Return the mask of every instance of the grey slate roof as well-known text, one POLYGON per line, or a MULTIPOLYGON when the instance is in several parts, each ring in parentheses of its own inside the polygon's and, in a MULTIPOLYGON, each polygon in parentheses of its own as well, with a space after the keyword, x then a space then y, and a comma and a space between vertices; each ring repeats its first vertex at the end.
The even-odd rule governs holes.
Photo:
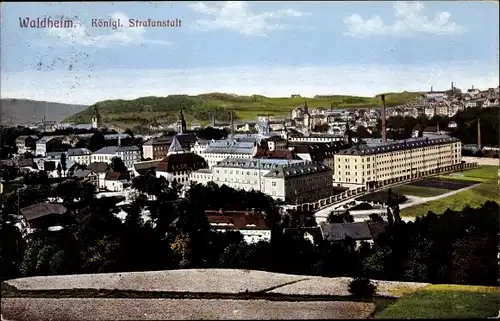
POLYGON ((333 223, 331 224, 324 222, 320 224, 320 228, 324 239, 330 241, 337 241, 344 240, 347 236, 355 240, 368 240, 375 239, 379 234, 383 232, 388 224, 386 222, 382 223, 365 222, 343 223, 333 223))
POLYGON ((270 169, 277 168, 281 166, 285 166, 289 164, 295 164, 304 163, 304 160, 297 160, 275 159, 247 159, 229 158, 219 162, 216 166, 218 167, 239 168, 251 168, 270 169))
POLYGON ((107 163, 103 162, 93 162, 88 165, 87 168, 97 173, 105 173, 109 170, 109 166, 107 163))
POLYGON ((326 172, 331 172, 332 170, 331 168, 321 163, 312 163, 309 162, 305 163, 297 163, 289 165, 281 166, 272 170, 263 177, 274 178, 295 177, 303 175, 309 175, 307 174, 326 172))
POLYGON ((389 143, 384 144, 366 145, 360 145, 359 148, 355 147, 343 150, 342 150, 337 154, 344 155, 372 155, 379 154, 401 150, 411 149, 420 147, 438 145, 459 142, 461 141, 453 137, 445 136, 431 136, 429 137, 422 137, 410 138, 405 141, 397 141, 389 143))
POLYGON ((67 153, 69 157, 70 156, 74 156, 89 155, 91 154, 91 151, 86 148, 77 148, 73 149, 68 149, 67 153))
POLYGON ((251 155, 253 152, 255 142, 247 142, 233 141, 228 139, 224 140, 214 141, 210 142, 209 145, 205 151, 205 153, 211 153, 232 154, 244 154, 251 155))
POLYGON ((43 203, 39 203, 20 209, 21 213, 27 221, 30 221, 37 218, 48 215, 53 214, 64 214, 67 210, 65 206, 59 204, 43 203))
POLYGON ((170 145, 173 139, 173 136, 167 136, 165 137, 155 137, 150 139, 143 144, 143 146, 146 145, 146 146, 153 145, 170 145))
POLYGON ((92 171, 87 169, 83 170, 77 170, 73 173, 72 177, 80 178, 84 178, 88 176, 92 171))
POLYGON ((170 153, 183 152, 183 148, 180 143, 177 137, 174 137, 168 151, 170 153))

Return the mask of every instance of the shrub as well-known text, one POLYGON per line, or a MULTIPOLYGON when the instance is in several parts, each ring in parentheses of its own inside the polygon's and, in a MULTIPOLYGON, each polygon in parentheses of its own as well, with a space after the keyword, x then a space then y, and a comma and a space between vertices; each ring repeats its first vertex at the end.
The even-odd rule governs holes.
POLYGON ((369 279, 365 277, 357 277, 352 280, 349 285, 349 291, 353 296, 366 298, 375 296, 376 290, 376 285, 369 279))

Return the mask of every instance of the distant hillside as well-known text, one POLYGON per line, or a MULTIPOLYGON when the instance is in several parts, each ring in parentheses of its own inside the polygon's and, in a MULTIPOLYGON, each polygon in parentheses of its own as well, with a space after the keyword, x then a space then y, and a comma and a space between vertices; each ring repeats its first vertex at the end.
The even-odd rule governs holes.
POLYGON ((0 106, 0 124, 5 125, 15 125, 27 123, 35 123, 40 122, 42 117, 46 117, 46 120, 61 121, 74 114, 80 112, 88 107, 84 105, 78 105, 39 101, 23 99, 7 99, 1 99, 0 106))
MULTIPOLYGON (((73 116, 68 118, 68 120, 85 123, 89 123, 94 106, 96 106, 104 122, 113 124, 122 127, 144 126, 150 124, 155 119, 160 123, 175 121, 180 109, 184 109, 184 113, 188 121, 209 122, 212 118, 212 114, 215 109, 218 121, 229 121, 229 110, 234 109, 237 118, 243 120, 254 120, 257 115, 272 115, 280 117, 288 115, 292 109, 303 106, 306 100, 310 108, 324 107, 345 108, 375 108, 380 106, 380 97, 361 97, 340 95, 292 98, 270 98, 259 95, 243 96, 221 93, 210 93, 195 96, 181 95, 175 95, 164 97, 144 97, 133 100, 109 100, 100 102, 73 116)), ((415 99, 419 93, 407 92, 391 93, 386 95, 386 104, 390 106, 407 103, 415 99)))

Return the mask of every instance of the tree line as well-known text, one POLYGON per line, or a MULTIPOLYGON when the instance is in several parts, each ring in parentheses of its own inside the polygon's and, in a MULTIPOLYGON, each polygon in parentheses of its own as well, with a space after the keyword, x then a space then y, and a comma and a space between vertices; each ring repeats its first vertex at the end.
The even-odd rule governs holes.
MULTIPOLYGON (((324 276, 330 277, 349 276, 404 281, 487 285, 498 285, 498 203, 487 202, 480 209, 466 208, 462 212, 448 211, 440 215, 431 213, 408 224, 397 218, 373 245, 363 242, 358 247, 352 238, 334 242, 317 240, 314 244, 303 238, 303 232, 317 225, 313 214, 308 212, 281 212, 279 204, 270 197, 259 192, 245 192, 214 184, 194 185, 181 197, 181 186, 150 174, 134 178, 132 184, 135 191, 132 202, 121 209, 127 214, 123 221, 115 215, 121 210, 117 205, 123 198, 96 198, 94 186, 84 182, 69 179, 57 184, 33 180, 27 187, 4 196, 1 252, 2 278, 11 278, 23 276, 160 270, 180 268, 231 268, 252 269, 284 273, 324 276), (263 214, 272 230, 272 242, 245 243, 240 232, 221 233, 212 229, 205 214, 206 209, 254 210, 263 214), (11 213, 17 213, 17 205, 22 207, 46 200, 57 196, 68 209, 64 230, 48 231, 46 226, 23 238, 18 229, 7 222, 13 220, 11 213), (283 233, 285 228, 293 233, 283 233)), ((352 221, 347 215, 329 218, 331 222, 352 221)), ((376 222, 380 217, 372 216, 376 222)))

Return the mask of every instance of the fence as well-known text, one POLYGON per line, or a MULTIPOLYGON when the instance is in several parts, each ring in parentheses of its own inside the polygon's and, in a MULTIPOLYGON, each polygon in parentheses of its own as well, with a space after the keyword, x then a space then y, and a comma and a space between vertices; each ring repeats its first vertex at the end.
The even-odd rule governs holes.
POLYGON ((330 196, 315 202, 287 206, 287 208, 292 209, 306 211, 311 211, 315 212, 350 199, 356 198, 364 195, 411 182, 425 178, 434 176, 447 174, 449 173, 478 167, 478 163, 468 163, 462 162, 462 163, 425 171, 399 177, 387 180, 375 182, 373 187, 364 186, 348 190, 340 194, 330 196))

